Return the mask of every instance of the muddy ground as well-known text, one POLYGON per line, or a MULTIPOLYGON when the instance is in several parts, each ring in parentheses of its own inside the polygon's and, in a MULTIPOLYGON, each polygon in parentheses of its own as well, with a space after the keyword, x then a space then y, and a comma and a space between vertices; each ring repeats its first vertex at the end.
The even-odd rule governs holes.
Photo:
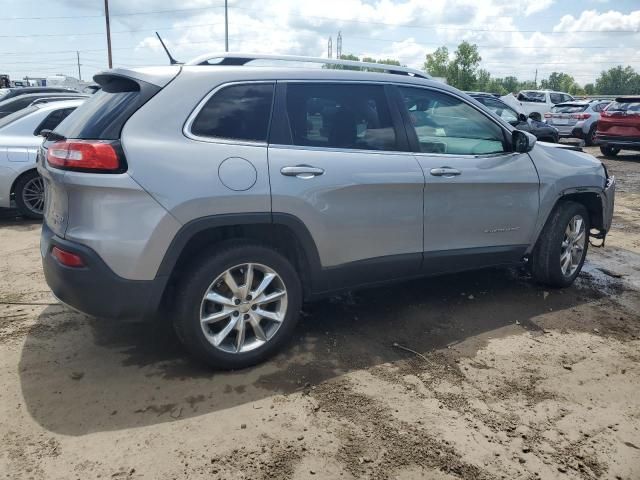
POLYGON ((519 270, 489 270, 418 281, 350 294, 305 306, 304 315, 288 348, 272 361, 253 369, 228 373, 212 372, 190 360, 170 332, 158 325, 110 322, 88 318, 59 305, 49 292, 42 276, 38 248, 40 224, 13 218, 7 211, 0 225, 0 478, 91 479, 95 478, 210 479, 364 478, 381 479, 639 479, 640 467, 640 155, 622 155, 606 164, 619 180, 616 214, 606 249, 590 249, 588 263, 575 286, 565 290, 548 290, 534 284, 519 270))

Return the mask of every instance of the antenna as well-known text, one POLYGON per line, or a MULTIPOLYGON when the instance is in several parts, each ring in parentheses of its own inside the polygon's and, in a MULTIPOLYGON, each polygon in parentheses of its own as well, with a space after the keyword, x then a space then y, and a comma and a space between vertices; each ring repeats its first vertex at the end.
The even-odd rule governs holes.
POLYGON ((157 37, 158 38, 168 57, 171 65, 180 64, 183 62, 179 62, 173 58, 162 39, 158 33, 159 32, 155 32, 157 37))

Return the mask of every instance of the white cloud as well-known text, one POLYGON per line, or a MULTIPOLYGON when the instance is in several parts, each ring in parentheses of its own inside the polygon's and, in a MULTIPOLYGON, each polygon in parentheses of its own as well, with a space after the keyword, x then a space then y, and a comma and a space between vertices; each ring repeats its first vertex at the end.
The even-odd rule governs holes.
POLYGON ((628 14, 624 14, 620 12, 611 10, 604 13, 599 13, 595 10, 588 10, 582 12, 578 18, 568 15, 563 16, 558 24, 554 27, 554 31, 614 31, 631 31, 640 32, 640 10, 635 11, 628 14))

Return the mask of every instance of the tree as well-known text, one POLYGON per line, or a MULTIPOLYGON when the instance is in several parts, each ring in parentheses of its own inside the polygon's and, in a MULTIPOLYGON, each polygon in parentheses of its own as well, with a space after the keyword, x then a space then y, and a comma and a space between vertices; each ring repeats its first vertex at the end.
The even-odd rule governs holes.
POLYGON ((593 95, 596 93, 594 84, 590 83, 584 85, 584 93, 587 95, 593 95))
POLYGON ((490 73, 486 70, 480 68, 477 73, 476 84, 475 82, 474 90, 481 91, 490 91, 490 85, 492 81, 490 73))
POLYGON ((508 76, 503 79, 501 83, 504 88, 507 92, 516 93, 519 89, 519 83, 518 79, 514 76, 508 76))
POLYGON ((559 72, 552 72, 548 79, 543 79, 541 82, 541 87, 544 89, 554 90, 557 91, 568 92, 576 82, 572 76, 565 73, 559 72))
POLYGON ((432 53, 426 55, 426 60, 424 66, 424 70, 432 76, 445 78, 448 76, 449 64, 449 53, 447 47, 443 46, 438 48, 432 53))
POLYGON ((462 90, 469 90, 473 88, 476 82, 476 75, 481 58, 479 54, 477 45, 472 44, 464 40, 458 47, 454 55, 454 59, 450 64, 448 70, 447 79, 448 83, 462 90))
POLYGON ((627 95, 640 94, 640 76, 632 67, 628 66, 624 68, 621 66, 617 66, 601 73, 596 82, 595 88, 598 93, 608 95, 627 95))

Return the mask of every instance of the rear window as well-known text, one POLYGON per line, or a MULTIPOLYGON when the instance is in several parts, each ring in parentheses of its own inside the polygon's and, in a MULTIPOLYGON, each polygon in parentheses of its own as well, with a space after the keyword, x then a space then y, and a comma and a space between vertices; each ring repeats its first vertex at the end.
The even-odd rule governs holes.
POLYGON ((120 138, 122 128, 131 115, 161 89, 145 82, 109 75, 101 81, 102 89, 88 99, 55 128, 55 133, 67 138, 84 139, 97 139, 116 140, 120 138))
POLYGON ((640 113, 640 102, 612 102, 606 110, 608 112, 625 112, 629 114, 636 114, 640 113))
POLYGON ((560 104, 562 105, 557 105, 551 108, 551 113, 579 113, 585 111, 588 107, 588 105, 582 105, 560 104))
POLYGON ((228 86, 217 92, 210 98, 198 113, 191 126, 191 133, 196 136, 262 142, 266 142, 273 100, 274 84, 268 83, 258 83, 228 86))

